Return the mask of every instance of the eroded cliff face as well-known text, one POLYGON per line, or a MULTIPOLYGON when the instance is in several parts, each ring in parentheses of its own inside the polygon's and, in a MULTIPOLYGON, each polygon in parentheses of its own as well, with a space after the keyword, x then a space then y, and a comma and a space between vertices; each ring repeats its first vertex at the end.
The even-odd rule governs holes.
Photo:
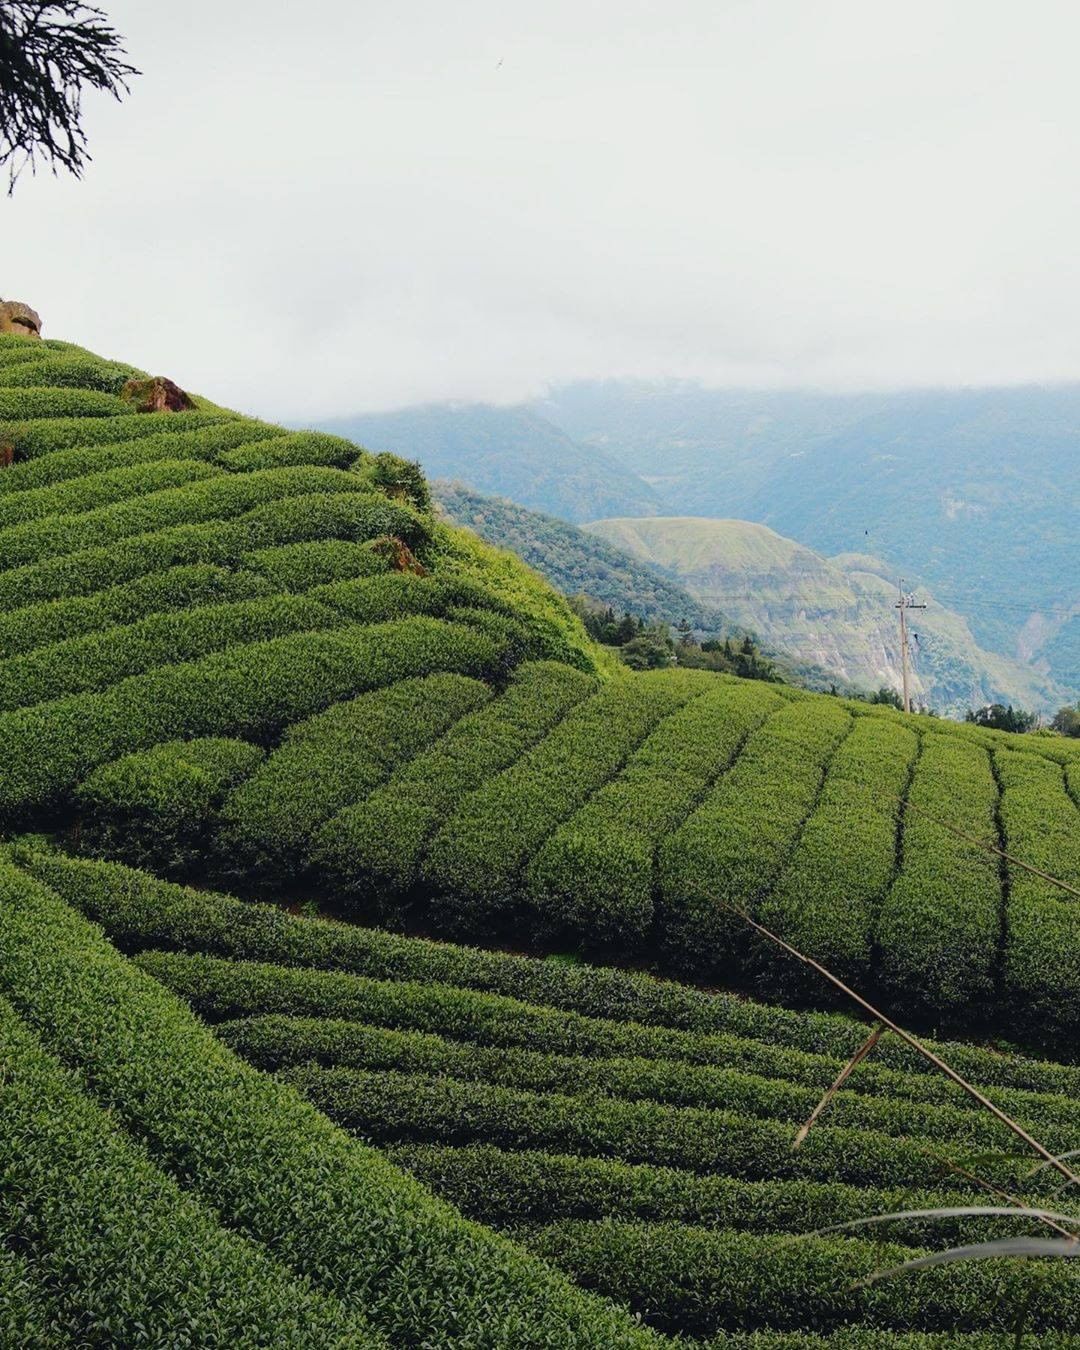
POLYGON ((40 339, 41 335, 42 322, 39 314, 24 302, 9 300, 0 300, 0 333, 16 334, 33 339, 40 339))

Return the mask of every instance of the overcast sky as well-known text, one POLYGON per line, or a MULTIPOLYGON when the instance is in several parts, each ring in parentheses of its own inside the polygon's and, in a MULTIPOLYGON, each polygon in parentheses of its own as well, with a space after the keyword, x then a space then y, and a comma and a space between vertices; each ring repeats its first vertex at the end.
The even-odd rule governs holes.
POLYGON ((24 178, 0 208, 0 294, 36 305, 51 335, 139 364, 249 412, 300 419, 444 398, 515 401, 569 377, 692 376, 717 384, 864 386, 1080 379, 1080 7, 1072 0, 650 0, 313 0, 304 6, 277 0, 100 0, 124 35, 141 76, 122 106, 94 97, 86 107, 94 160, 83 181, 24 178))

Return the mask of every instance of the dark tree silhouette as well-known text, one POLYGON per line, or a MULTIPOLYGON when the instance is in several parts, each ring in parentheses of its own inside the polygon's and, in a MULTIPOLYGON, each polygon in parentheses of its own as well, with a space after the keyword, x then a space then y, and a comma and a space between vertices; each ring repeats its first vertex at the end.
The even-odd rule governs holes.
POLYGON ((79 177, 89 157, 81 121, 81 99, 85 88, 101 90, 119 98, 128 91, 128 79, 140 72, 124 61, 123 39, 110 25, 103 10, 69 0, 0 0, 0 168, 8 171, 9 196, 21 172, 28 167, 35 173, 39 160, 47 163, 54 173, 61 167, 79 177))

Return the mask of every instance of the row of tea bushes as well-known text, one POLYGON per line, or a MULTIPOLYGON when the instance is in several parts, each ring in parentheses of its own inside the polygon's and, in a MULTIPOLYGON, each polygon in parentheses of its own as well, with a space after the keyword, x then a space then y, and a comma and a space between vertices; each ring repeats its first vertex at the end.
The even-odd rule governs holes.
POLYGON ((109 418, 128 412, 128 406, 114 394, 100 391, 59 386, 61 387, 0 388, 0 428, 7 430, 6 423, 43 419, 72 419, 109 418))
POLYGON ((80 786, 75 796, 79 814, 79 847, 86 852, 167 873, 183 873, 203 866, 217 830, 220 810, 228 794, 256 769, 266 755, 262 747, 240 740, 225 738, 198 738, 189 740, 164 742, 148 750, 128 755, 100 767, 80 786))
MULTIPOLYGON (((758 920, 848 982, 864 982, 871 971, 874 934, 879 908, 894 875, 900 809, 917 751, 917 736, 907 726, 870 717, 859 717, 833 757, 819 800, 779 881, 757 908, 758 920)), ((811 989, 804 967, 772 959, 761 962, 760 987, 773 993, 780 989, 801 995, 811 989)))
POLYGON ((406 896, 414 889, 425 848, 438 827, 465 795, 520 758, 573 708, 597 688, 594 678, 556 662, 535 662, 518 666, 500 697, 466 717, 429 748, 395 770, 387 785, 334 815, 321 832, 315 857, 339 893, 352 898, 366 896, 369 890, 406 896))
MULTIPOLYGON (((83 1091, 78 1076, 62 1067, 0 997, 0 1111, 4 1132, 4 1185, 0 1216, 17 1224, 17 1243, 47 1294, 37 1326, 52 1339, 3 1340, 12 1350, 47 1345, 195 1345, 225 1349, 240 1345, 376 1347, 383 1343, 341 1305, 277 1262, 254 1243, 221 1227, 213 1211, 150 1161, 138 1143, 116 1128, 109 1114, 83 1091)), ((0 1310, 6 1304, 0 1279, 0 1310)), ((12 884, 9 871, 0 884, 12 884)))
MULTIPOLYGON (((254 980, 253 995, 235 1002, 237 972, 215 1016, 233 1017, 259 1013, 270 988, 280 991, 275 1011, 371 1020, 373 1003, 352 976, 382 982, 402 981, 419 1016, 388 1024, 438 1031, 442 1022, 423 1018, 423 987, 459 986, 453 995, 436 990, 435 1007, 444 996, 468 1008, 469 1025, 504 1026, 511 1037, 525 1016, 526 1038, 505 1041, 563 1053, 647 1055, 692 1063, 729 1065, 825 1089, 866 1037, 866 1024, 838 1013, 797 1012, 617 968, 566 964, 290 915, 276 905, 246 903, 226 895, 189 889, 119 865, 30 852, 22 863, 97 923, 126 951, 166 948, 292 968, 291 973, 244 966, 244 980, 254 980)), ((1077 1122, 1080 1069, 962 1043, 929 1040, 931 1048, 1033 1125, 1077 1122)), ((847 1085, 858 1090, 922 1101, 963 1105, 971 1100, 896 1039, 885 1036, 847 1085)))
POLYGON ((605 785, 548 839, 529 862, 521 885, 543 928, 587 939, 588 943, 630 949, 645 939, 653 924, 653 858, 660 843, 679 826, 716 779, 731 765, 749 734, 783 703, 768 686, 756 683, 718 682, 660 723, 628 761, 619 775, 605 785))
POLYGON ((168 568, 84 595, 38 601, 0 612, 0 658, 5 659, 86 636, 117 625, 130 624, 149 616, 207 604, 233 602, 268 595, 272 586, 255 572, 236 572, 209 563, 168 568))
POLYGON ((471 793, 434 837, 422 866, 423 881, 438 894, 453 896, 454 920, 474 927, 490 921, 505 922, 515 911, 519 876, 538 844, 622 768, 628 758, 663 720, 710 687, 709 677, 689 671, 649 673, 635 679, 611 683, 589 700, 576 706, 541 742, 512 765, 471 793))
POLYGON ((340 809, 365 796, 387 779, 392 771, 490 698, 489 687, 477 680, 454 674, 433 674, 425 678, 406 680, 342 703, 290 728, 281 744, 260 769, 225 802, 217 843, 220 852, 238 871, 280 875, 296 870, 295 859, 305 856, 308 844, 323 824, 340 809))
MULTIPOLYGON (((1076 1010, 1080 1003, 1080 897, 1062 890, 1041 876, 1010 864, 1008 868, 1008 900, 1006 909, 1005 982, 1018 1023, 1035 1035, 1071 1034, 1076 1025, 1076 1010)), ((994 761, 1001 786, 1000 815, 1007 852, 1080 891, 1080 809, 1067 791, 1062 767, 1044 759, 1008 750, 995 750, 994 761)))
POLYGON ((389 562, 384 553, 375 546, 376 541, 358 543, 347 539, 329 538, 271 546, 245 553, 242 558, 242 566, 262 576, 278 591, 303 592, 322 585, 385 573, 389 570, 389 562))
POLYGON ((0 529, 54 515, 70 515, 92 510, 189 482, 222 475, 223 471, 200 459, 172 457, 155 462, 117 467, 28 491, 0 496, 0 529))
MULTIPOLYGON (((200 409, 182 412, 133 413, 117 400, 109 399, 109 405, 119 409, 119 415, 97 417, 75 414, 35 417, 30 413, 15 413, 9 418, 0 417, 0 436, 13 446, 16 461, 28 460, 75 448, 85 452, 92 447, 151 437, 163 432, 189 431, 235 423, 240 420, 233 414, 222 411, 200 409)), ((10 391, 16 396, 12 401, 17 409, 27 391, 10 391)))
POLYGON ((461 625, 424 617, 367 627, 306 633, 239 645, 192 662, 160 667, 99 692, 73 695, 48 703, 0 714, 0 738, 9 757, 8 771, 0 782, 0 816, 17 817, 58 799, 107 761, 176 737, 231 736, 259 739, 278 735, 286 726, 343 699, 411 675, 445 671, 482 676, 497 666, 500 652, 488 638, 461 625))
POLYGON ((35 360, 21 361, 0 365, 0 388, 8 389, 40 387, 51 389, 69 388, 97 390, 112 394, 119 394, 127 380, 142 374, 133 367, 87 355, 48 352, 42 354, 35 360))
POLYGON ((253 441, 231 449, 224 449, 216 458, 217 462, 234 472, 250 472, 286 466, 317 465, 342 469, 350 468, 364 453, 357 445, 343 438, 319 432, 297 432, 253 441))
POLYGON ((775 879, 798 840, 801 826, 813 809, 835 751, 852 729, 853 717, 840 702, 799 699, 789 704, 750 735, 733 767, 678 829, 663 840, 657 860, 661 903, 660 929, 664 942, 688 968, 714 969, 731 966, 748 946, 748 930, 734 911, 754 911, 758 899, 775 879))
POLYGON ((901 868, 881 908, 876 937, 881 951, 881 977, 896 999, 912 1009, 946 1012, 985 1002, 992 992, 1001 926, 1002 893, 998 861, 990 851, 961 838, 940 822, 945 822, 990 845, 997 845, 996 811, 998 794, 987 751, 954 736, 926 734, 906 802, 901 840, 901 868))
POLYGON ((224 1228, 274 1254, 274 1259, 375 1329, 392 1345, 528 1347, 552 1346, 645 1347, 654 1339, 620 1311, 580 1291, 519 1248, 461 1217, 371 1149, 347 1138, 287 1087, 245 1066, 167 992, 139 971, 48 889, 9 865, 0 870, 5 921, 0 931, 0 991, 41 1037, 44 1049, 64 1056, 119 1126, 141 1140, 151 1162, 183 1185, 184 1193, 219 1217, 224 1228))
POLYGON ((306 596, 277 595, 153 614, 130 625, 114 626, 0 661, 0 712, 44 702, 88 690, 102 690, 125 679, 165 665, 192 660, 237 644, 262 641, 296 632, 330 628, 345 622, 334 610, 306 596))

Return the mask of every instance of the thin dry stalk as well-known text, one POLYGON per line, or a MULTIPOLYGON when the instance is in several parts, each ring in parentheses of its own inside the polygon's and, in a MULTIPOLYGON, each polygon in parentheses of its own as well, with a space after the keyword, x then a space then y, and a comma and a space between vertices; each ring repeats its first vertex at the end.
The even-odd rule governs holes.
POLYGON ((873 1049, 886 1029, 879 1023, 872 1031, 865 1041, 840 1071, 807 1120, 797 1133, 792 1144, 793 1151, 799 1148, 806 1138, 814 1124, 824 1111, 836 1093, 857 1066, 873 1049))

